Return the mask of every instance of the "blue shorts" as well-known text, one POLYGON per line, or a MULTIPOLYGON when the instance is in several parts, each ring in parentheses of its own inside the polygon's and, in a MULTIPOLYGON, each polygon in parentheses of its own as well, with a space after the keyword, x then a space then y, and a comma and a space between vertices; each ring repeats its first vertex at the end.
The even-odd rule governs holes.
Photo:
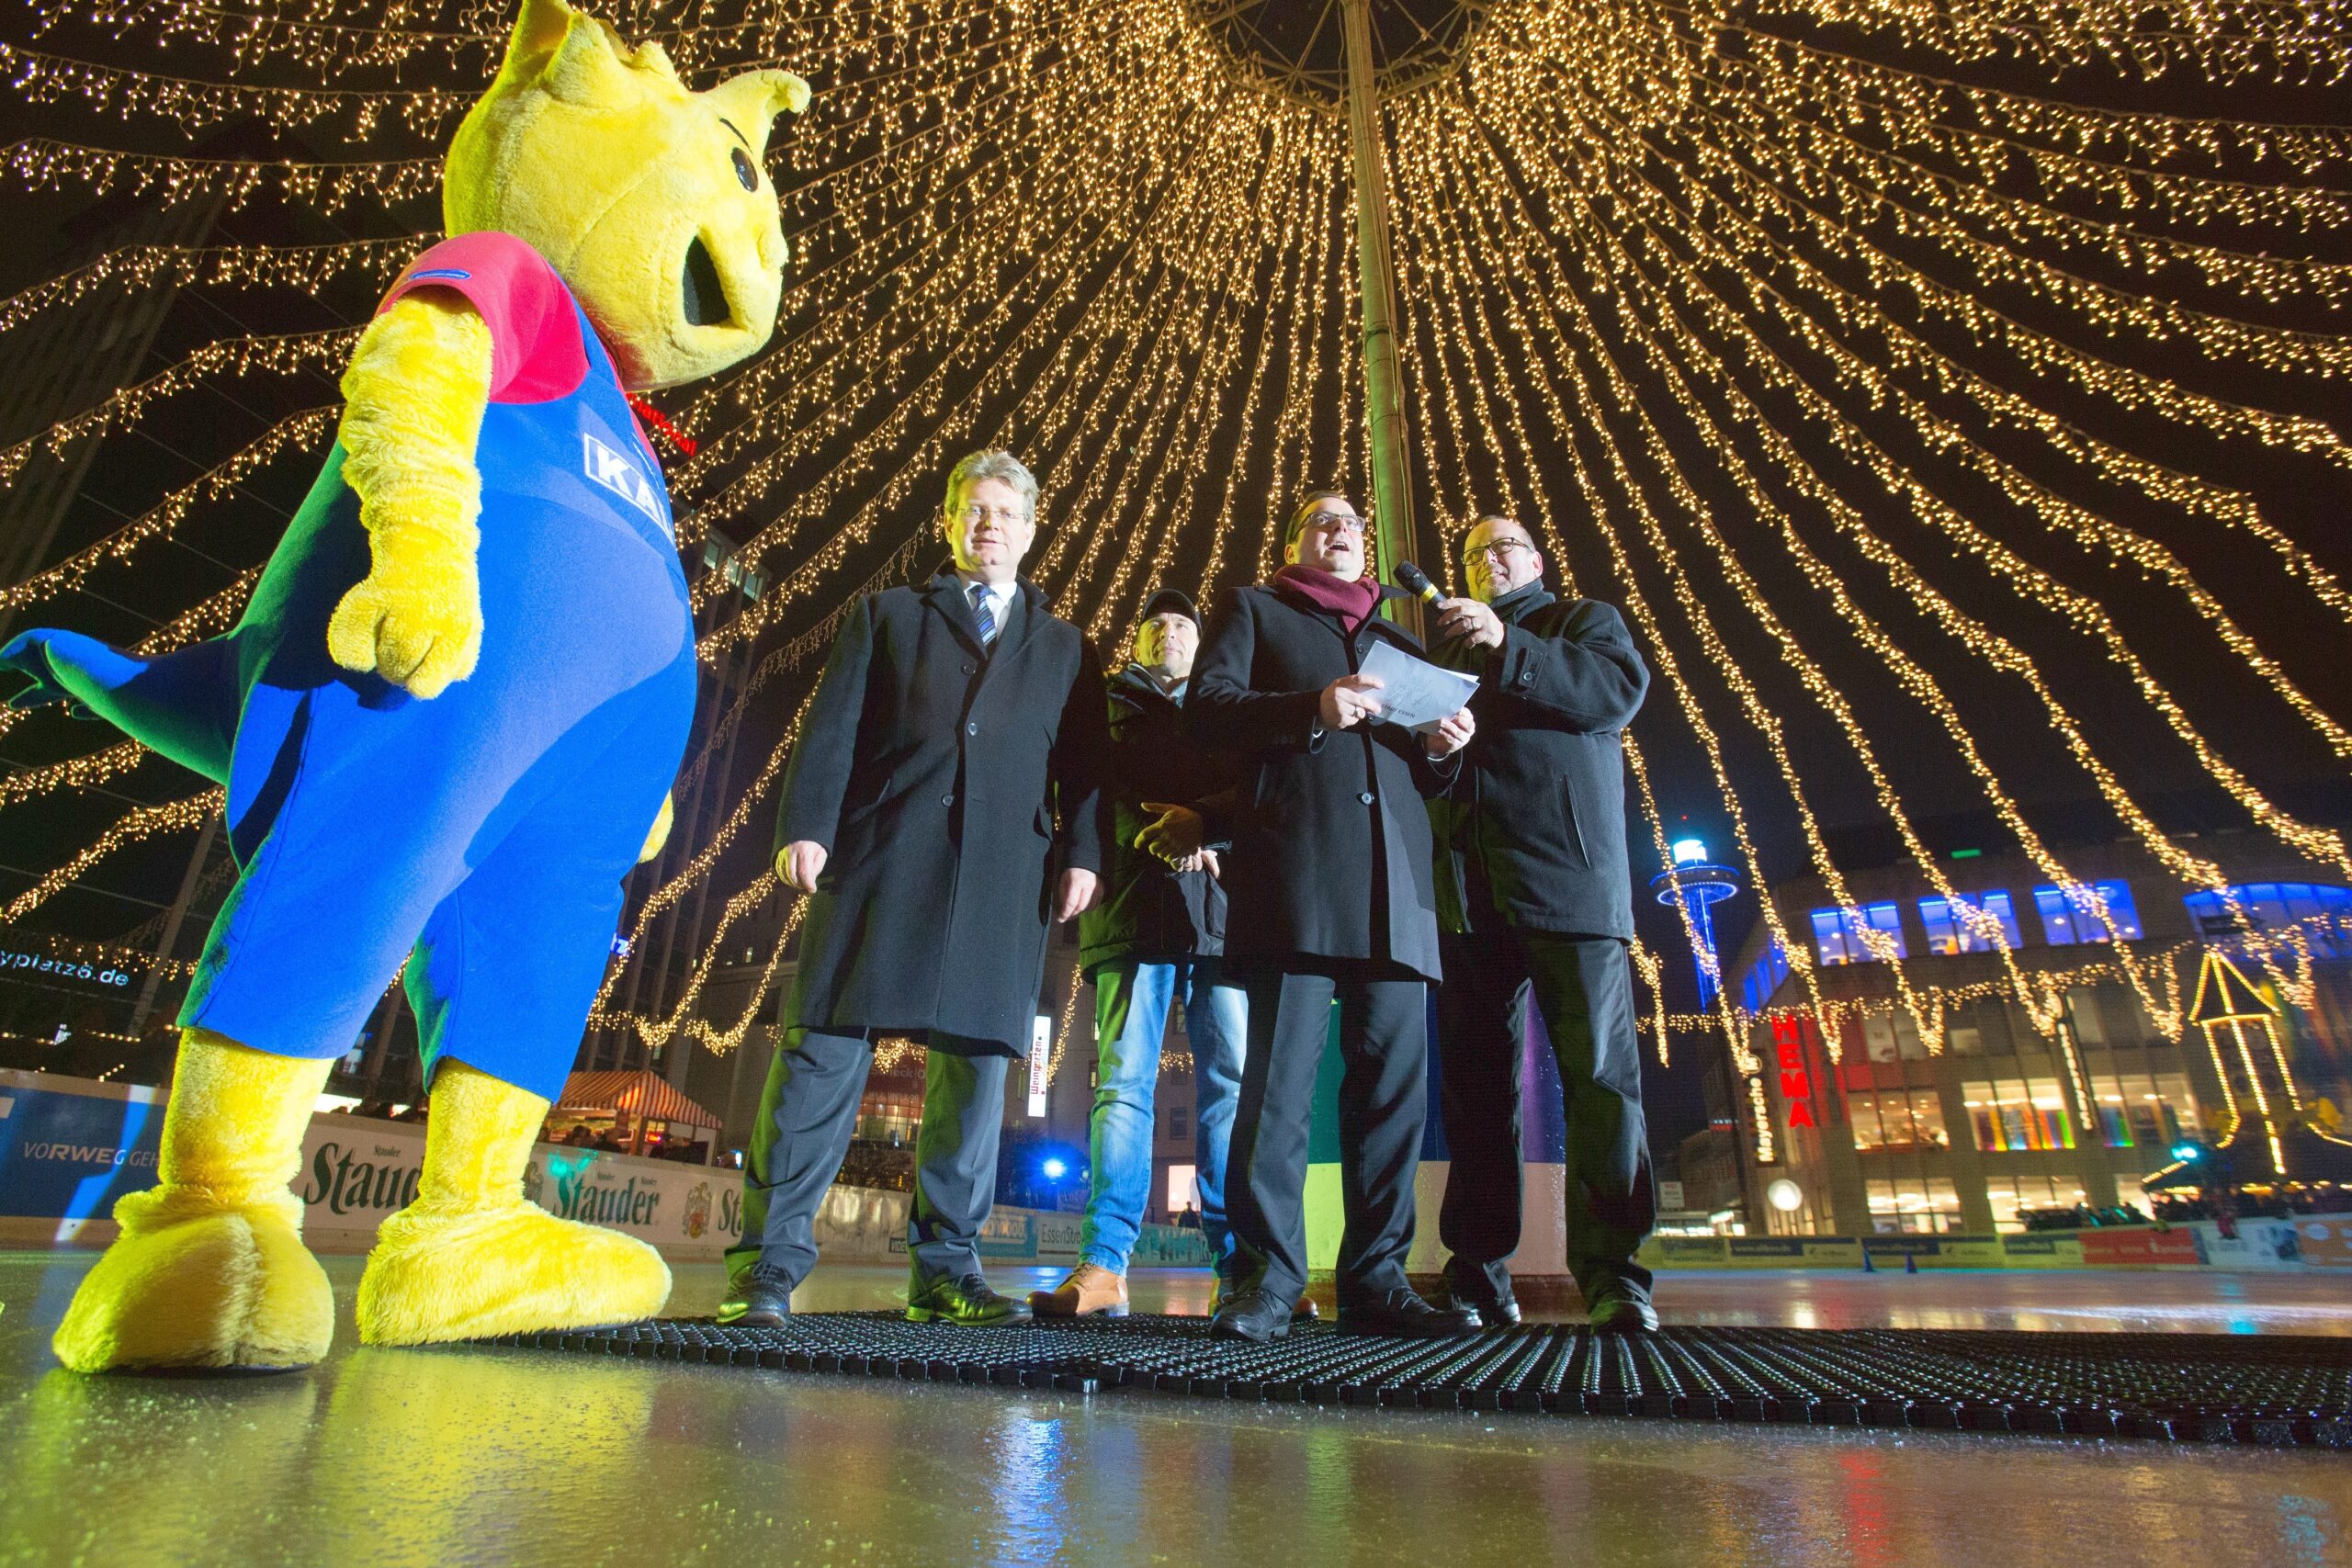
POLYGON ((333 459, 255 600, 268 612, 235 632, 243 702, 228 769, 227 818, 241 875, 217 919, 179 1021, 269 1053, 313 1058, 346 1054, 404 955, 428 1073, 448 1055, 552 1100, 575 1060, 582 1020, 603 978, 630 871, 674 776, 691 726, 696 682, 692 616, 673 545, 646 519, 485 491, 479 559, 485 625, 478 670, 429 701, 335 666, 325 652, 324 618, 367 568, 367 538, 333 459))

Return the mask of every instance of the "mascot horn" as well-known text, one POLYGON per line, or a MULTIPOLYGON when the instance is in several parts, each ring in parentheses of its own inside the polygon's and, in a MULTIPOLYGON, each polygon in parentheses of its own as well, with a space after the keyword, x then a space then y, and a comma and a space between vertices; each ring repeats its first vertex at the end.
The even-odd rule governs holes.
POLYGON ((53 1342, 69 1368, 297 1368, 330 1346, 334 1305, 289 1187, 316 1096, 403 956, 431 1087, 427 1149, 415 1202, 384 1223, 358 1292, 363 1342, 409 1344, 634 1319, 659 1310, 671 1284, 660 1256, 632 1237, 559 1220, 524 1200, 520 1179, 602 976, 628 867, 658 850, 695 697, 694 629, 660 469, 632 415, 627 391, 705 378, 757 352, 773 333, 786 250, 762 158, 774 116, 807 105, 805 82, 766 70, 690 93, 656 44, 628 50, 607 26, 555 0, 524 0, 500 73, 455 136, 445 173, 446 239, 400 277, 352 355, 337 442, 233 632, 163 659, 135 659, 69 632, 27 632, 0 659, 36 682, 17 702, 68 701, 227 788, 227 823, 240 874, 215 922, 187 999, 156 1187, 119 1202, 119 1236, 85 1278, 53 1342))

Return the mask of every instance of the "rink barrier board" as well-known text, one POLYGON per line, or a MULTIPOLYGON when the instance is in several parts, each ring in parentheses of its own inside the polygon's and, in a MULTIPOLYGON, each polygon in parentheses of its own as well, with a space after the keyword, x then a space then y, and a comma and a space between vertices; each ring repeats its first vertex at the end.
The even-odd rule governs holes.
POLYGON ((2352 1215, 2240 1219, 2234 1237, 2223 1237, 2216 1222, 1995 1235, 1834 1236, 1652 1236, 1645 1242, 1636 1258, 1653 1270, 1766 1269, 1860 1269, 1866 1254, 1872 1268, 1967 1269, 2064 1269, 2290 1270, 2352 1267, 2352 1215))
MULTIPOLYGON (((2242 1219, 2236 1238, 2222 1238, 2214 1223, 1994 1235, 1650 1237, 1638 1257, 1650 1269, 1860 1269, 1866 1250, 1874 1268, 2116 1269, 2295 1269, 2352 1267, 2352 1215, 2296 1220, 2242 1219)), ((153 1089, 0 1069, 0 1245, 97 1247, 112 1239, 115 1199, 153 1185, 163 1108, 153 1089)), ((540 1143, 525 1175, 526 1194, 554 1213, 616 1228, 648 1241, 673 1261, 718 1260, 741 1233, 741 1173, 540 1143)), ((422 1125, 322 1113, 312 1117, 294 1189, 305 1201, 305 1238, 321 1253, 361 1253, 371 1247, 379 1223, 413 1197, 425 1145, 422 1125)), ((820 1248, 837 1262, 904 1260, 908 1194, 836 1185, 828 1193, 817 1223, 820 1248)), ((1000 1207, 979 1240, 984 1259, 1012 1264, 1074 1264, 1079 1255, 1081 1214, 1000 1207)), ((1134 1267, 1205 1267, 1208 1252, 1198 1232, 1148 1224, 1133 1257, 1134 1267)), ((1328 1271, 1338 1242, 1337 1173, 1310 1170, 1309 1210, 1322 1184, 1330 1189, 1322 1224, 1310 1224, 1310 1266, 1328 1271)), ((1553 1278, 1548 1247, 1529 1234, 1515 1264, 1530 1280, 1553 1278)), ((1421 1213, 1438 1212, 1446 1166, 1425 1161, 1416 1179, 1421 1213)), ((1442 1259, 1434 1224, 1422 1226, 1408 1268, 1432 1273, 1442 1259)))
POLYGON ((1332 1407, 1383 1407, 2163 1440, 2283 1448, 2352 1449, 2352 1339, 2279 1336, 1669 1327, 1654 1336, 1597 1337, 1582 1325, 1534 1325, 1436 1340, 1351 1335, 1336 1325, 1302 1325, 1269 1346, 1210 1338, 1204 1318, 1136 1316, 1002 1328, 909 1324, 899 1313, 798 1314, 779 1328, 723 1327, 705 1319, 657 1320, 618 1327, 514 1336, 487 1343, 526 1351, 617 1356, 762 1372, 872 1377, 1075 1393, 1150 1393, 1332 1407))
MULTIPOLYGON (((151 1089, 0 1069, 0 1245, 100 1247, 112 1239, 114 1201, 153 1185, 164 1106, 151 1089)), ((673 1261, 717 1261, 741 1233, 741 1172, 539 1143, 524 1177, 525 1195, 559 1216, 605 1225, 646 1240, 673 1261)), ((414 1197, 425 1145, 424 1126, 324 1112, 311 1118, 293 1190, 304 1201, 304 1238, 314 1250, 330 1255, 364 1253, 372 1247, 379 1224, 414 1197)), ((904 1261, 910 1195, 898 1191, 836 1186, 828 1190, 817 1226, 820 1249, 836 1261, 904 1261)), ((1000 1206, 990 1216, 979 1243, 984 1258, 1010 1264, 1074 1263, 1080 1255, 1081 1215, 1000 1206)), ((1134 1257, 1138 1267, 1206 1266, 1207 1249, 1198 1232, 1157 1224, 1145 1226, 1134 1257)))

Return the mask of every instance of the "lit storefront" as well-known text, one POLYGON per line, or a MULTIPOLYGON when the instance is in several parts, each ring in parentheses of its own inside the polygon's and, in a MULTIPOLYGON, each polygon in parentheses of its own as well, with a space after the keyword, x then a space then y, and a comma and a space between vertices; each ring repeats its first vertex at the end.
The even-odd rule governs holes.
POLYGON ((1772 890, 1781 929, 1806 944, 1795 961, 1761 922, 1727 969, 1746 1026, 1751 1120, 1741 1129, 1748 1213, 1758 1228, 1777 1234, 2015 1233, 2074 1211, 2154 1210, 2146 1179, 2177 1189, 2188 1175, 2177 1151, 2215 1148, 2237 1184, 2296 1201, 2333 1202, 2352 1155, 2333 1117, 2352 1089, 2352 887, 2251 878, 2222 892, 2182 889, 2153 859, 2110 844, 2080 856, 2082 883, 2061 888, 2024 860, 1969 855, 1939 890, 1916 869, 1849 873, 1849 906, 1826 903, 1818 882, 1789 882, 1772 890), (2240 1002, 2220 1036, 2197 1022, 2209 953, 2234 957, 2240 1002))

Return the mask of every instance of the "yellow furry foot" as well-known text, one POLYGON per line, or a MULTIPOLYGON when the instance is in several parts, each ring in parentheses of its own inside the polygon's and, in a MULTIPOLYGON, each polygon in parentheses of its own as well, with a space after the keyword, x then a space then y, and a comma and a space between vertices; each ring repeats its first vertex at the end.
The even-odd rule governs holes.
POLYGON ((520 1198, 481 1208, 416 1203, 384 1222, 360 1285, 356 1316, 363 1344, 413 1345, 634 1321, 654 1314, 667 1301, 671 1287, 670 1270, 653 1247, 624 1234, 559 1219, 520 1198))
POLYGON ((122 1232, 81 1284, 51 1343, 61 1362, 78 1372, 141 1368, 293 1370, 318 1362, 331 1344, 334 1307, 327 1276, 300 1239, 300 1201, 284 1191, 231 1206, 203 1189, 180 1186, 128 1195, 116 1207, 122 1232))

